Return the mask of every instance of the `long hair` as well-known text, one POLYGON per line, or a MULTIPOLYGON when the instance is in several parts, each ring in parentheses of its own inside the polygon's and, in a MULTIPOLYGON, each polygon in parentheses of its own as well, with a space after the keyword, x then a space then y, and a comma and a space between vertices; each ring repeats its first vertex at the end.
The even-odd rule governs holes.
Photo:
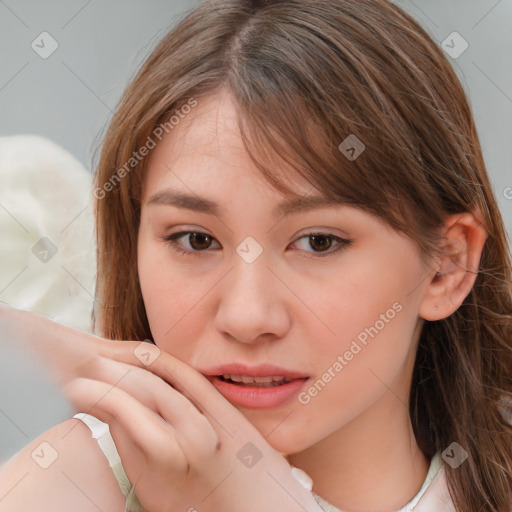
POLYGON ((452 67, 439 48, 413 19, 387 0, 285 0, 281 1, 207 0, 188 13, 156 46, 126 90, 107 130, 95 176, 97 255, 98 268, 93 328, 98 335, 112 339, 152 339, 137 274, 137 236, 140 218, 140 195, 146 161, 140 148, 150 150, 163 126, 167 133, 173 128, 173 116, 183 115, 201 98, 227 88, 237 104, 238 120, 245 148, 268 182, 285 195, 293 195, 286 183, 275 175, 276 161, 291 167, 325 195, 371 212, 416 242, 426 260, 439 249, 439 232, 447 215, 478 210, 488 235, 474 287, 457 311, 446 319, 424 323, 417 352, 410 398, 410 416, 418 444, 427 458, 457 441, 470 456, 458 469, 446 467, 449 490, 458 510, 472 512, 510 510, 512 481, 512 431, 503 414, 512 399, 512 302, 510 253, 502 220, 488 178, 470 105, 452 67), (363 152, 356 158, 346 158, 346 141, 355 141, 363 152))

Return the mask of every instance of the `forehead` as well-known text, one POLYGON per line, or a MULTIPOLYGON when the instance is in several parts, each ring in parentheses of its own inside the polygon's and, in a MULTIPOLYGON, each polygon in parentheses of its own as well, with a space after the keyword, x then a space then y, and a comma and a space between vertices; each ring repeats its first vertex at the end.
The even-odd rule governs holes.
MULTIPOLYGON (((265 179, 245 148, 238 123, 237 107, 230 94, 223 91, 197 101, 197 105, 185 114, 173 117, 178 122, 164 134, 151 153, 146 164, 143 182, 143 200, 147 200, 148 196, 157 190, 170 185, 182 187, 201 185, 202 190, 227 184, 234 186, 250 180, 254 186, 262 187, 279 194, 265 179)), ((292 188, 295 197, 322 195, 311 183, 302 177, 285 160, 279 160, 272 167, 272 173, 292 188)))

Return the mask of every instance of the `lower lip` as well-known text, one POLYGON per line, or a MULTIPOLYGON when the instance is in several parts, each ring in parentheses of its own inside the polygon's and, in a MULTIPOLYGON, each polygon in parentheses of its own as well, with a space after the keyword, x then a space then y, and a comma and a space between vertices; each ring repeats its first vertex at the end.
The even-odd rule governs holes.
POLYGON ((282 385, 267 387, 261 387, 233 384, 218 377, 214 377, 212 383, 220 393, 234 405, 247 408, 258 409, 268 409, 278 407, 286 403, 298 394, 308 379, 306 378, 294 380, 282 385))

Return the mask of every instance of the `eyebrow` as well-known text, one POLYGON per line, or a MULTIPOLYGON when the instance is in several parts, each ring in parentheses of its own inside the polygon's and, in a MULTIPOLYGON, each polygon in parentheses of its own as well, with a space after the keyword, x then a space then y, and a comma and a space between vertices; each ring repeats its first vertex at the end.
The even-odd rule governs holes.
MULTIPOLYGON (((151 196, 147 202, 147 205, 168 205, 186 209, 193 211, 222 217, 223 210, 219 204, 209 199, 197 195, 193 195, 170 189, 164 189, 151 196)), ((289 199, 284 201, 277 205, 273 212, 274 216, 281 217, 317 209, 328 206, 340 206, 345 203, 340 200, 336 200, 321 196, 304 196, 299 198, 289 199)))

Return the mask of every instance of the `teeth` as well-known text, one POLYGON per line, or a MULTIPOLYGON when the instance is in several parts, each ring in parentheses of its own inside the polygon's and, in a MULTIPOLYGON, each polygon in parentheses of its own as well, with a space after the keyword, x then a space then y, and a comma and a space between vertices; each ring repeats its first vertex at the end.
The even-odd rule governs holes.
POLYGON ((236 382, 242 382, 242 376, 238 376, 236 375, 232 376, 227 374, 222 376, 228 380, 232 380, 236 382))
POLYGON ((260 377, 246 376, 225 374, 223 376, 224 380, 229 380, 240 383, 247 384, 267 384, 278 383, 289 382, 294 379, 289 379, 282 376, 266 376, 260 377))

